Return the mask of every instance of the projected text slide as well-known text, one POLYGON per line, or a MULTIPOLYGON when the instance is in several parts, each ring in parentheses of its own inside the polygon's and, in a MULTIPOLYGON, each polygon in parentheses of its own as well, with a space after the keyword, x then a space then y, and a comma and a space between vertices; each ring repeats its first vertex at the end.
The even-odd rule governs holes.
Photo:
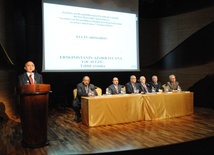
POLYGON ((45 66, 44 70, 50 71, 55 70, 72 70, 76 71, 87 70, 128 70, 126 69, 134 70, 138 70, 138 60, 137 37, 137 28, 136 15, 134 14, 101 10, 68 6, 44 3, 44 31, 43 29, 44 37, 44 54, 45 66))

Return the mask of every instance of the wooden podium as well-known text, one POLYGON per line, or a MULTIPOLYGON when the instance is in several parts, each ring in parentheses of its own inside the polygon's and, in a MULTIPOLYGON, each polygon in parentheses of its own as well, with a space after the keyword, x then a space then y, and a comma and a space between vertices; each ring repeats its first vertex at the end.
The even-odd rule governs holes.
POLYGON ((47 130, 48 110, 48 102, 49 98, 50 86, 49 84, 34 84, 32 85, 23 85, 18 87, 19 94, 20 96, 20 114, 22 130, 23 140, 22 138, 22 143, 24 147, 32 148, 41 147, 48 145, 49 145, 49 143, 47 139, 47 130))

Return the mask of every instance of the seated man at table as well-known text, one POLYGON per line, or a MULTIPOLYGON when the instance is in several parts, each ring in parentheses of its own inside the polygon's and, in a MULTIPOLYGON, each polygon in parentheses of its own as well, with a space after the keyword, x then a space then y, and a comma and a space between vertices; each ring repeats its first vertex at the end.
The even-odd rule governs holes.
POLYGON ((158 81, 158 77, 155 75, 152 76, 152 81, 150 83, 150 89, 151 91, 153 86, 155 92, 159 92, 159 90, 162 90, 163 92, 163 88, 161 82, 158 81))
POLYGON ((145 76, 141 76, 139 80, 140 82, 140 86, 139 84, 140 89, 140 93, 144 93, 143 94, 151 92, 150 91, 150 86, 147 82, 146 84, 146 80, 145 76))
POLYGON ((80 111, 81 107, 81 97, 86 96, 84 97, 91 96, 97 96, 98 94, 95 89, 95 86, 94 85, 90 83, 90 78, 88 76, 84 76, 81 83, 77 84, 77 96, 75 100, 76 101, 78 102, 73 102, 73 108, 75 112, 76 117, 75 117, 74 121, 78 123, 79 122, 81 121, 81 115, 80 111))
POLYGON ((123 86, 119 84, 119 79, 116 77, 114 77, 112 81, 112 84, 107 88, 110 90, 111 94, 119 94, 121 91, 122 87, 123 86))
POLYGON ((135 75, 131 75, 130 78, 130 82, 126 83, 125 86, 126 92, 127 94, 136 93, 136 91, 139 91, 139 84, 135 81, 137 81, 136 78, 136 76, 135 75))
POLYGON ((169 82, 167 82, 166 86, 169 92, 170 91, 177 90, 181 90, 181 87, 179 86, 179 82, 176 81, 176 79, 175 75, 171 74, 169 77, 169 82))

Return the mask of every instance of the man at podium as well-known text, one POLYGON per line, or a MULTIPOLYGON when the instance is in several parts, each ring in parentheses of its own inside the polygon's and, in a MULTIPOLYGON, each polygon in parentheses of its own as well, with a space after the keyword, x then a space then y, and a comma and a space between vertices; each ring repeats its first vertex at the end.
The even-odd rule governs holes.
POLYGON ((19 74, 18 81, 18 85, 36 84, 41 84, 45 83, 43 81, 42 75, 36 72, 35 70, 35 66, 33 62, 32 61, 28 61, 27 63, 26 61, 24 68, 26 72, 20 75, 19 74))
POLYGON ((20 101, 19 105, 21 122, 22 130, 22 138, 23 136, 22 143, 24 147, 27 147, 32 148, 41 147, 45 146, 49 144, 49 141, 47 139, 47 132, 48 110, 48 102, 49 98, 50 86, 49 84, 43 84, 43 80, 42 75, 35 72, 35 66, 33 62, 32 61, 28 61, 27 63, 26 61, 24 68, 27 71, 21 75, 19 75, 18 80, 18 90, 20 97, 20 101))

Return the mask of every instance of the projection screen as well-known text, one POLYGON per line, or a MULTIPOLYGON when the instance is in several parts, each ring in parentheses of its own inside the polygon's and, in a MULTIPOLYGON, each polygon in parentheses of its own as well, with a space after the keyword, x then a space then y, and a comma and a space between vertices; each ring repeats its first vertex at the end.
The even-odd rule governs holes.
POLYGON ((123 71, 139 71, 138 25, 138 0, 42 0, 43 30, 43 59, 42 72, 102 72, 123 71))

